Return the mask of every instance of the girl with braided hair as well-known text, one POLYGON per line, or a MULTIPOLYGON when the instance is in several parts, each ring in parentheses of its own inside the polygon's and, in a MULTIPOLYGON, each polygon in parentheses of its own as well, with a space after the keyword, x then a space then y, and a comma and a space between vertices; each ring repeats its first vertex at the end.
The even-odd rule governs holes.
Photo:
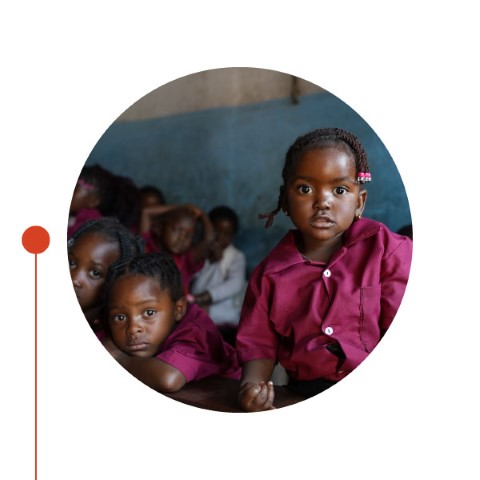
POLYGON ((294 226, 252 273, 242 309, 236 344, 238 356, 243 368, 239 392, 239 403, 245 411, 260 411, 274 408, 274 391, 270 378, 277 362, 283 366, 288 376, 288 388, 308 398, 321 392, 341 380, 359 365, 376 346, 392 322, 402 299, 408 279, 412 252, 412 239, 392 232, 382 223, 362 217, 367 197, 366 185, 371 179, 366 152, 357 138, 349 132, 336 128, 314 130, 298 138, 287 151, 277 207, 268 214, 259 216, 267 219, 267 228, 271 225, 276 214, 281 210, 290 218, 294 226))
POLYGON ((138 256, 125 265, 113 269, 106 285, 108 321, 111 337, 103 338, 103 344, 115 359, 128 371, 148 386, 163 393, 178 391, 188 382, 215 375, 239 379, 240 373, 234 348, 225 342, 216 326, 204 310, 194 304, 187 304, 183 289, 180 273, 171 254, 165 253, 146 253, 138 256))
POLYGON ((111 217, 104 217, 99 219, 90 220, 79 227, 68 240, 68 257, 71 277, 76 296, 89 324, 99 337, 103 335, 104 327, 102 319, 104 302, 103 293, 103 288, 110 268, 123 264, 135 256, 143 252, 143 240, 129 231, 118 219, 111 217))

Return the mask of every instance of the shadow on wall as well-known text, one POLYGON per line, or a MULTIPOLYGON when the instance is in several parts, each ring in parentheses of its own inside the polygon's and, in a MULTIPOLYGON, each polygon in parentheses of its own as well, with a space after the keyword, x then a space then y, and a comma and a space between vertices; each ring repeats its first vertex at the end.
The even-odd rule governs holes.
MULTIPOLYGON (((270 211, 276 206, 285 152, 298 136, 317 128, 338 127, 351 131, 361 140, 368 154, 373 180, 368 187, 369 193, 365 216, 381 221, 394 231, 412 222, 406 193, 399 173, 385 146, 368 124, 351 108, 332 94, 318 89, 319 93, 299 94, 293 102, 289 92, 283 98, 231 106, 223 106, 141 120, 114 122, 96 144, 87 160, 87 164, 98 163, 115 173, 129 176, 138 185, 155 184, 163 191, 168 203, 194 203, 207 212, 216 205, 225 204, 235 209, 240 217, 240 229, 236 243, 246 254, 248 272, 254 267, 280 239, 292 223, 281 214, 277 215, 272 229, 265 230, 263 221, 257 219, 257 213, 270 211)), ((183 88, 188 84, 182 79, 183 88)), ((147 95, 142 102, 149 100, 147 95)))

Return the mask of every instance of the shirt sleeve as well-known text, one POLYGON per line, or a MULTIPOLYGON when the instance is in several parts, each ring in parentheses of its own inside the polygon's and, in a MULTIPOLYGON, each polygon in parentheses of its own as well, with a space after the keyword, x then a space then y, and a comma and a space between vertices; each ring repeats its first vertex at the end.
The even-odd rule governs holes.
POLYGON ((227 271, 227 275, 224 282, 214 287, 208 288, 208 290, 212 299, 212 303, 216 303, 236 295, 241 292, 244 287, 246 280, 246 264, 245 257, 241 252, 235 256, 227 271))
MULTIPOLYGON (((155 356, 176 368, 183 374, 188 382, 201 379, 211 375, 224 375, 237 366, 236 354, 233 348, 225 343, 213 322, 200 319, 179 327, 180 331, 174 332, 174 338, 168 343, 168 347, 155 356)), ((197 316, 202 315, 201 311, 197 316)))
POLYGON ((391 251, 387 251, 383 261, 382 269, 381 288, 381 312, 380 327, 382 334, 389 328, 399 308, 404 295, 409 276, 412 256, 412 248, 413 246, 411 238, 403 237, 400 241, 395 243, 391 251))
POLYGON ((277 359, 278 338, 269 317, 269 302, 272 286, 270 279, 262 274, 262 269, 259 266, 253 273, 246 292, 241 314, 239 326, 237 334, 237 352, 240 363, 258 359, 277 359))

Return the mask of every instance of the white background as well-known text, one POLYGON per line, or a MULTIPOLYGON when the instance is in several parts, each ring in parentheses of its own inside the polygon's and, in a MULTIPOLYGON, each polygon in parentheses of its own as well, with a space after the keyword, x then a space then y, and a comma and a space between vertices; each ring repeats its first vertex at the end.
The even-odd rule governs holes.
POLYGON ((374 479, 395 478, 479 478, 478 449, 479 412, 478 375, 478 250, 475 232, 479 207, 479 121, 478 28, 472 2, 309 2, 263 2, 237 2, 155 2, 5 2, 0 11, 1 68, 0 152, 2 160, 1 315, 0 477, 11 479, 34 479, 34 257, 23 249, 20 238, 27 227, 40 224, 50 232, 51 246, 38 259, 38 480, 159 478, 169 474, 184 478, 297 478, 374 479), (170 400, 144 387, 113 361, 92 336, 75 300, 68 273, 65 236, 69 202, 78 174, 93 146, 115 118, 139 98, 167 82, 200 70, 243 66, 279 70, 321 85, 347 103, 369 123, 383 141, 399 168, 409 197, 415 231, 414 257, 409 286, 395 323, 379 347, 356 371, 333 389, 309 401, 276 411, 257 414, 229 414, 199 410, 170 400))

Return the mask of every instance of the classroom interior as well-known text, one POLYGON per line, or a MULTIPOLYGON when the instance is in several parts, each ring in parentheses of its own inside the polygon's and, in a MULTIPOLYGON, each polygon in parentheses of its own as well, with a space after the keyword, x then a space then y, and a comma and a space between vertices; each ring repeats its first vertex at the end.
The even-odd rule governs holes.
MULTIPOLYGON (((373 180, 368 187, 369 195, 364 215, 385 224, 394 232, 412 224, 409 203, 401 176, 386 146, 365 119, 337 96, 317 85, 288 73, 252 68, 221 68, 191 74, 160 86, 129 106, 119 106, 120 115, 109 124, 86 160, 85 165, 100 165, 115 174, 129 177, 137 186, 154 185, 162 191, 168 204, 194 204, 206 212, 219 205, 227 205, 235 210, 241 220, 234 244, 245 253, 247 264, 247 278, 255 267, 293 226, 285 215, 278 215, 271 229, 264 229, 265 222, 258 219, 258 214, 268 212, 276 206, 285 152, 298 136, 317 128, 338 127, 350 131, 358 137, 367 151, 373 180)), ((235 393, 233 382, 224 392, 224 404, 217 399, 213 405, 207 392, 216 385, 211 379, 198 389, 187 389, 171 397, 200 407, 226 411, 238 411, 232 406, 235 393)), ((281 368, 276 368, 273 378, 276 388, 284 384, 287 378, 281 368)), ((297 402, 298 398, 286 396, 284 406, 297 402)))

